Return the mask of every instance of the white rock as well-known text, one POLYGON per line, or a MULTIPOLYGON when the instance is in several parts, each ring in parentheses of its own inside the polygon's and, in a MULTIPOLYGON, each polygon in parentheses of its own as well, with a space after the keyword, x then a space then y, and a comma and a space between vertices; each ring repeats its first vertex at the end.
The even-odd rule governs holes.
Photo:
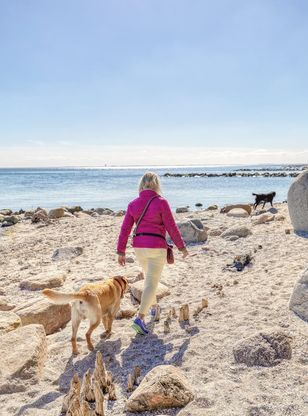
POLYGON ((241 208, 235 208, 231 210, 226 214, 229 217, 244 218, 249 217, 249 215, 247 211, 241 208))
POLYGON ((30 326, 21 327, 5 334, 0 337, 0 354, 1 358, 0 375, 0 394, 4 394, 25 391, 27 387, 27 383, 37 383, 41 378, 45 361, 47 357, 47 344, 45 332, 42 325, 28 325, 30 326))
POLYGON ((43 272, 37 275, 21 281, 19 285, 21 289, 25 289, 33 291, 36 290, 42 290, 46 288, 53 288, 63 286, 67 276, 63 273, 51 272, 43 272))
MULTIPOLYGON (((144 280, 140 280, 130 285, 130 290, 132 295, 140 302, 144 287, 144 280)), ((158 286, 156 294, 157 300, 159 300, 164 297, 170 294, 170 291, 168 287, 161 283, 159 283, 158 286)))
POLYGON ((20 317, 13 312, 5 311, 7 312, 1 312, 0 317, 0 335, 11 331, 14 330, 20 326, 21 326, 21 321, 20 317))
POLYGON ((198 228, 192 221, 188 220, 189 221, 178 222, 177 225, 178 226, 183 239, 184 239, 185 243, 201 242, 206 241, 208 236, 207 233, 208 229, 209 228, 205 227, 202 229, 198 228))
POLYGON ((263 224, 274 220, 275 216, 275 215, 269 213, 266 213, 262 214, 253 219, 252 221, 254 225, 263 224))
POLYGON ((308 170, 306 170, 298 176, 292 183, 289 189, 288 194, 288 207, 291 220, 293 227, 296 232, 308 232, 308 170))
POLYGON ((152 410, 168 408, 182 407, 188 404, 194 397, 194 396, 191 386, 182 371, 178 368, 171 365, 161 365, 152 369, 144 378, 141 383, 129 398, 126 404, 125 410, 132 412, 142 412, 152 410))
POLYGON ((22 322, 22 325, 39 324, 43 325, 45 329, 46 334, 48 335, 53 333, 64 326, 71 318, 71 310, 70 305, 57 305, 50 302, 46 299, 35 299, 25 304, 14 310, 14 311, 20 318, 22 322))
POLYGON ((239 237, 246 237, 252 234, 251 230, 246 226, 242 225, 236 225, 234 226, 229 228, 221 234, 221 237, 227 237, 235 235, 239 237))
POLYGON ((292 293, 289 304, 289 308, 293 311, 300 317, 308 322, 308 267, 302 275, 296 284, 292 293))

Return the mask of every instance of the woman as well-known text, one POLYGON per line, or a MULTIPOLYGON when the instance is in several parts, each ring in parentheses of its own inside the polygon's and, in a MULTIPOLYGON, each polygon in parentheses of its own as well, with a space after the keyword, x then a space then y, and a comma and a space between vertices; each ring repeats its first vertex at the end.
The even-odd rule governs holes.
POLYGON ((157 174, 150 172, 146 172, 142 177, 139 184, 139 197, 129 203, 122 225, 118 240, 117 251, 119 264, 125 266, 125 251, 129 235, 134 224, 142 217, 140 222, 137 226, 136 235, 133 239, 133 245, 137 259, 142 266, 145 276, 145 282, 138 315, 134 321, 132 326, 139 334, 146 335, 148 332, 144 319, 151 306, 156 303, 156 292, 162 271, 166 261, 168 246, 165 239, 166 230, 184 258, 189 254, 176 224, 167 200, 160 196, 161 191, 160 186, 160 180, 157 174))

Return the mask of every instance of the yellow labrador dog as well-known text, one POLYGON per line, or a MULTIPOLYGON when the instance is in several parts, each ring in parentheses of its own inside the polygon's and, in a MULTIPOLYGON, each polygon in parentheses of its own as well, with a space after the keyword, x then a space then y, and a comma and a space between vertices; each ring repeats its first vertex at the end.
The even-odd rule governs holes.
POLYGON ((49 289, 44 289, 43 294, 52 302, 56 304, 67 304, 72 302, 72 336, 71 341, 73 354, 79 354, 78 350, 76 338, 78 330, 81 320, 86 319, 90 320, 90 326, 86 334, 88 349, 92 351, 94 348, 91 339, 91 335, 94 330, 102 321, 105 328, 104 336, 107 337, 111 334, 112 324, 116 314, 119 309, 121 299, 127 289, 128 283, 127 278, 122 276, 116 276, 101 283, 90 283, 83 286, 78 292, 72 293, 64 293, 49 289))

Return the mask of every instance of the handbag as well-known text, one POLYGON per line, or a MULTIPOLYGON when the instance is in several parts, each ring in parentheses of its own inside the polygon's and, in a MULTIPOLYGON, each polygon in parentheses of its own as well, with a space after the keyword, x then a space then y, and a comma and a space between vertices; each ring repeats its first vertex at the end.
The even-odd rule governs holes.
MULTIPOLYGON (((159 234, 153 233, 137 233, 137 229, 148 208, 150 204, 154 199, 158 197, 158 195, 156 195, 150 199, 146 205, 144 209, 137 222, 133 232, 133 237, 145 235, 148 236, 153 236, 161 238, 165 240, 166 241, 165 237, 159 234)), ((173 264, 174 260, 173 245, 166 243, 168 245, 167 250, 167 263, 169 264, 173 264)))

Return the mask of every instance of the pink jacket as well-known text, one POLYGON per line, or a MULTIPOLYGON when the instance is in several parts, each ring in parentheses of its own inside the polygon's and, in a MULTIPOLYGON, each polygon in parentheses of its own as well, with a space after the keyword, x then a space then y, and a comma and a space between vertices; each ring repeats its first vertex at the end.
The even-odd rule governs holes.
MULTIPOLYGON (((174 219, 169 205, 166 199, 158 195, 150 204, 138 227, 137 233, 153 233, 165 236, 166 230, 179 250, 186 246, 185 245, 174 219)), ((118 239, 117 250, 118 254, 124 254, 126 249, 127 241, 133 226, 138 220, 149 199, 158 194, 154 191, 150 190, 144 190, 140 192, 139 197, 129 203, 121 228, 120 234, 118 239)), ((167 243, 161 238, 154 236, 136 236, 133 240, 133 247, 150 248, 167 248, 167 243)))

